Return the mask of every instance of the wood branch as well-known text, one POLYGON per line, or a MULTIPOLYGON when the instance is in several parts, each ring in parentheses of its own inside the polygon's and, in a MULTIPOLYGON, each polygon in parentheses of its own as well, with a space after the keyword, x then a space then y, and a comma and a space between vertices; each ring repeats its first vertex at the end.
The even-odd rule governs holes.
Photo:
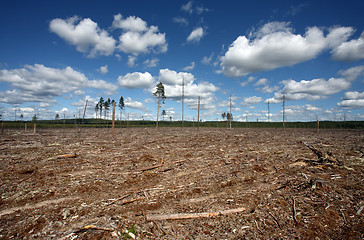
POLYGON ((166 165, 178 163, 187 161, 186 159, 184 160, 180 160, 166 163, 162 164, 155 165, 150 167, 145 168, 136 170, 136 172, 142 172, 158 168, 166 165))
POLYGON ((76 153, 73 153, 69 154, 64 154, 51 157, 46 160, 49 160, 63 159, 66 158, 75 158, 77 157, 76 153))
POLYGON ((181 220, 185 219, 204 218, 208 218, 235 213, 239 213, 247 210, 244 208, 235 208, 237 209, 233 209, 216 212, 209 212, 197 213, 183 214, 185 213, 177 214, 160 214, 152 215, 148 214, 146 217, 146 220, 149 221, 171 220, 181 220))
POLYGON ((98 226, 92 225, 88 225, 84 227, 75 231, 74 233, 80 233, 84 232, 88 230, 95 230, 110 231, 114 231, 114 229, 110 228, 96 227, 98 226))
POLYGON ((130 194, 126 194, 128 195, 125 195, 114 200, 107 204, 107 206, 114 204, 114 203, 123 199, 129 196, 130 196, 130 194))
POLYGON ((128 200, 123 201, 120 205, 124 205, 130 203, 140 200, 144 199, 144 197, 140 197, 136 198, 128 200))
POLYGON ((272 217, 277 225, 278 225, 279 228, 282 229, 278 221, 274 215, 270 212, 268 210, 269 215, 272 216, 272 217))
POLYGON ((291 198, 293 199, 293 218, 295 222, 297 222, 296 213, 295 202, 295 198, 291 198))
POLYGON ((302 142, 303 144, 316 154, 318 158, 318 162, 323 163, 327 162, 334 163, 340 165, 342 165, 342 163, 331 155, 330 155, 319 150, 313 146, 304 142, 302 142))
MULTIPOLYGON (((155 165, 153 166, 140 169, 135 170, 137 171, 131 172, 115 173, 110 173, 113 175, 122 175, 135 174, 139 174, 146 171, 151 170, 162 167, 166 165, 174 164, 184 162, 188 160, 186 158, 185 160, 181 160, 170 162, 169 162, 162 164, 155 165)), ((167 171, 169 171, 168 169, 167 171)))

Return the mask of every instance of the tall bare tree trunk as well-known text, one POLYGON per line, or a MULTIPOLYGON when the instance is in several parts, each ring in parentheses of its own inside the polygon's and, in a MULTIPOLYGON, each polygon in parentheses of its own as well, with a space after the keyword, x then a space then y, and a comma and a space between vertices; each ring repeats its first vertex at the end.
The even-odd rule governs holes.
POLYGON ((161 95, 159 94, 158 100, 158 104, 157 117, 156 128, 158 128, 159 115, 160 101, 161 95))
POLYGON ((114 137, 114 133, 115 121, 115 102, 113 102, 113 106, 112 117, 112 137, 114 137))

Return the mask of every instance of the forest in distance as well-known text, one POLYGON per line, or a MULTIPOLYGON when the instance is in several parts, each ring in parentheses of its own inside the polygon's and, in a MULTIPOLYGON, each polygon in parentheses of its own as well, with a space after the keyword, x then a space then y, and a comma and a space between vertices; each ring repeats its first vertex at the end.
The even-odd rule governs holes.
MULTIPOLYGON (((285 122, 283 127, 283 122, 276 122, 250 121, 247 122, 231 121, 231 128, 310 128, 317 129, 317 128, 324 129, 364 129, 364 121, 327 121, 289 122, 285 122)), ((75 118, 73 119, 43 120, 29 121, 3 121, 2 126, 4 129, 9 128, 24 128, 26 123, 28 127, 32 127, 36 122, 37 128, 76 128, 80 127, 103 128, 112 128, 112 120, 96 119, 85 119, 75 118)), ((177 121, 163 120, 159 122, 159 127, 195 127, 224 128, 230 128, 230 125, 228 121, 206 121, 202 122, 190 121, 177 121)), ((115 128, 140 127, 156 127, 156 121, 144 120, 115 120, 115 128)))

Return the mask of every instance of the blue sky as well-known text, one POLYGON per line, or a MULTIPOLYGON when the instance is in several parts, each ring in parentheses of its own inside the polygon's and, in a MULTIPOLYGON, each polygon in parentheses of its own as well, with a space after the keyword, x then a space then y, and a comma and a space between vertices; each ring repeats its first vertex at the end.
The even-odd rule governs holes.
POLYGON ((229 102, 231 98, 234 119, 240 121, 268 121, 268 101, 270 109, 269 120, 282 121, 282 95, 286 98, 286 121, 341 120, 364 120, 364 1, 248 1, 111 1, 29 1, 3 0, 0 6, 0 113, 3 119, 13 120, 22 114, 25 119, 31 119, 35 112, 40 119, 53 119, 56 114, 70 118, 78 115, 88 99, 87 117, 95 116, 94 106, 100 97, 119 100, 120 96, 124 96, 126 108, 122 115, 134 119, 156 120, 157 100, 152 94, 158 81, 165 85, 167 100, 162 107, 173 120, 181 120, 181 102, 182 78, 185 83, 185 120, 197 119, 197 101, 201 97, 201 120, 222 120, 221 113, 229 111, 229 102))

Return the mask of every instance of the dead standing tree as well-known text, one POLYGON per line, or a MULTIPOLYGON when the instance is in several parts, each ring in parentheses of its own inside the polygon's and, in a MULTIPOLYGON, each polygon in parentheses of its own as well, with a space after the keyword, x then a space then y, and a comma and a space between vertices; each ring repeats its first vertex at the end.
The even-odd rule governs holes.
POLYGON ((166 98, 163 84, 160 81, 156 86, 156 92, 153 93, 154 96, 158 97, 158 102, 157 115, 156 128, 158 128, 159 114, 160 102, 162 101, 163 105, 166 98))
POLYGON ((120 110, 120 125, 121 127, 122 116, 122 112, 125 107, 124 100, 123 96, 121 96, 119 100, 119 102, 118 106, 120 110))

